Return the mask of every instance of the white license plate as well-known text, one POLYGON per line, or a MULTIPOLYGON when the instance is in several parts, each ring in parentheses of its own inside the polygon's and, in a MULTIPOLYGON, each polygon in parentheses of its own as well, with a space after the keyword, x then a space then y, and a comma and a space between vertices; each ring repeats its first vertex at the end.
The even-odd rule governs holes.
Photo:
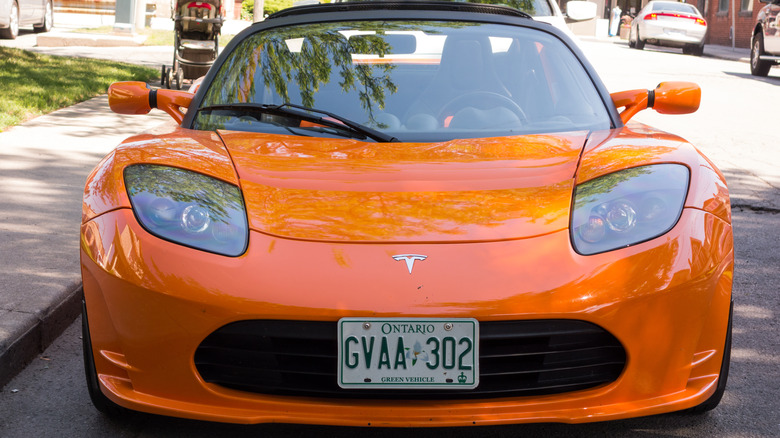
POLYGON ((478 375, 479 325, 477 320, 465 318, 448 319, 442 318, 342 318, 338 324, 338 385, 343 388, 403 388, 474 389, 478 384, 478 375))
POLYGON ((684 36, 688 33, 684 30, 678 29, 667 29, 669 28, 665 29, 666 33, 671 35, 678 36, 684 36))

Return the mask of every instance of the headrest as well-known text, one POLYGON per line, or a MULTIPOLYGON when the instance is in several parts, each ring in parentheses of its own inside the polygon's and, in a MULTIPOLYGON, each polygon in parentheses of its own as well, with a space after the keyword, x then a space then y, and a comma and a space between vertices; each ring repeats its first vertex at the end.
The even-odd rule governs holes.
POLYGON ((376 46, 382 39, 388 46, 387 54, 411 54, 415 52, 416 48, 416 39, 414 35, 402 34, 372 34, 368 35, 354 35, 349 38, 351 53, 356 54, 373 54, 371 48, 376 46))

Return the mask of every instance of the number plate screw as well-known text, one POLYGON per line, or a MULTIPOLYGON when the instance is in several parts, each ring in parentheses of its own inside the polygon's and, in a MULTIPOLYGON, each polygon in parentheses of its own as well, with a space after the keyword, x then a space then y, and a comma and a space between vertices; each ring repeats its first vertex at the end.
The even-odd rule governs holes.
POLYGON ((362 326, 364 330, 369 330, 371 327, 371 323, 367 322, 364 322, 362 326))
POLYGON ((453 324, 451 323, 445 323, 444 325, 444 329, 447 331, 451 331, 453 328, 453 324))

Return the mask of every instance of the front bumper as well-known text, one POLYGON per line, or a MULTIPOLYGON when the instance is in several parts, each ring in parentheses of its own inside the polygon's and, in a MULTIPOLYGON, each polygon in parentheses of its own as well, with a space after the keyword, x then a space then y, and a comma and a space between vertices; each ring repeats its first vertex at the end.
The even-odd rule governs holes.
POLYGON ((488 243, 382 245, 322 243, 288 240, 252 232, 248 253, 238 258, 222 257, 172 244, 150 236, 137 224, 130 209, 119 209, 96 218, 82 226, 82 272, 97 372, 105 395, 120 405, 145 412, 205 420, 244 423, 279 422, 364 426, 444 426, 533 422, 587 422, 668 412, 696 406, 714 392, 722 359, 728 319, 733 265, 731 226, 711 214, 686 207, 678 226, 662 237, 626 249, 585 257, 571 251, 567 230, 528 239, 488 243), (617 381, 597 388, 556 395, 462 400, 378 400, 275 396, 236 391, 202 381, 192 360, 199 344, 211 333, 230 322, 257 319, 336 321, 345 316, 470 317, 483 321, 542 319, 576 319, 593 323, 612 333, 626 349, 627 365, 617 381), (412 275, 392 254, 428 254, 426 262, 417 264, 412 275))

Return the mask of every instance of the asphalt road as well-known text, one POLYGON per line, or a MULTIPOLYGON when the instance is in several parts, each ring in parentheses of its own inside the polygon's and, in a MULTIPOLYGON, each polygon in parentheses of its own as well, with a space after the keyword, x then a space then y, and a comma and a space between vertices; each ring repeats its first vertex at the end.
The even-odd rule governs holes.
POLYGON ((583 46, 610 90, 651 88, 663 80, 688 80, 700 83, 703 90, 702 109, 694 115, 665 117, 645 110, 637 119, 682 135, 701 148, 725 173, 733 193, 736 266, 734 288, 735 308, 732 362, 728 388, 721 405, 714 411, 701 416, 674 414, 613 422, 578 425, 545 424, 461 429, 407 430, 319 427, 284 425, 236 426, 145 416, 117 422, 103 417, 91 406, 83 380, 81 356, 80 321, 76 321, 50 348, 0 391, 0 437, 54 436, 111 437, 232 436, 320 436, 371 437, 424 435, 435 437, 597 436, 682 437, 780 437, 780 331, 777 320, 780 309, 776 286, 779 282, 780 255, 776 250, 780 226, 780 170, 776 169, 780 157, 771 122, 776 116, 773 110, 780 97, 780 69, 774 69, 768 79, 755 79, 748 76, 748 64, 680 55, 678 51, 631 50, 624 46, 585 42, 583 46))

